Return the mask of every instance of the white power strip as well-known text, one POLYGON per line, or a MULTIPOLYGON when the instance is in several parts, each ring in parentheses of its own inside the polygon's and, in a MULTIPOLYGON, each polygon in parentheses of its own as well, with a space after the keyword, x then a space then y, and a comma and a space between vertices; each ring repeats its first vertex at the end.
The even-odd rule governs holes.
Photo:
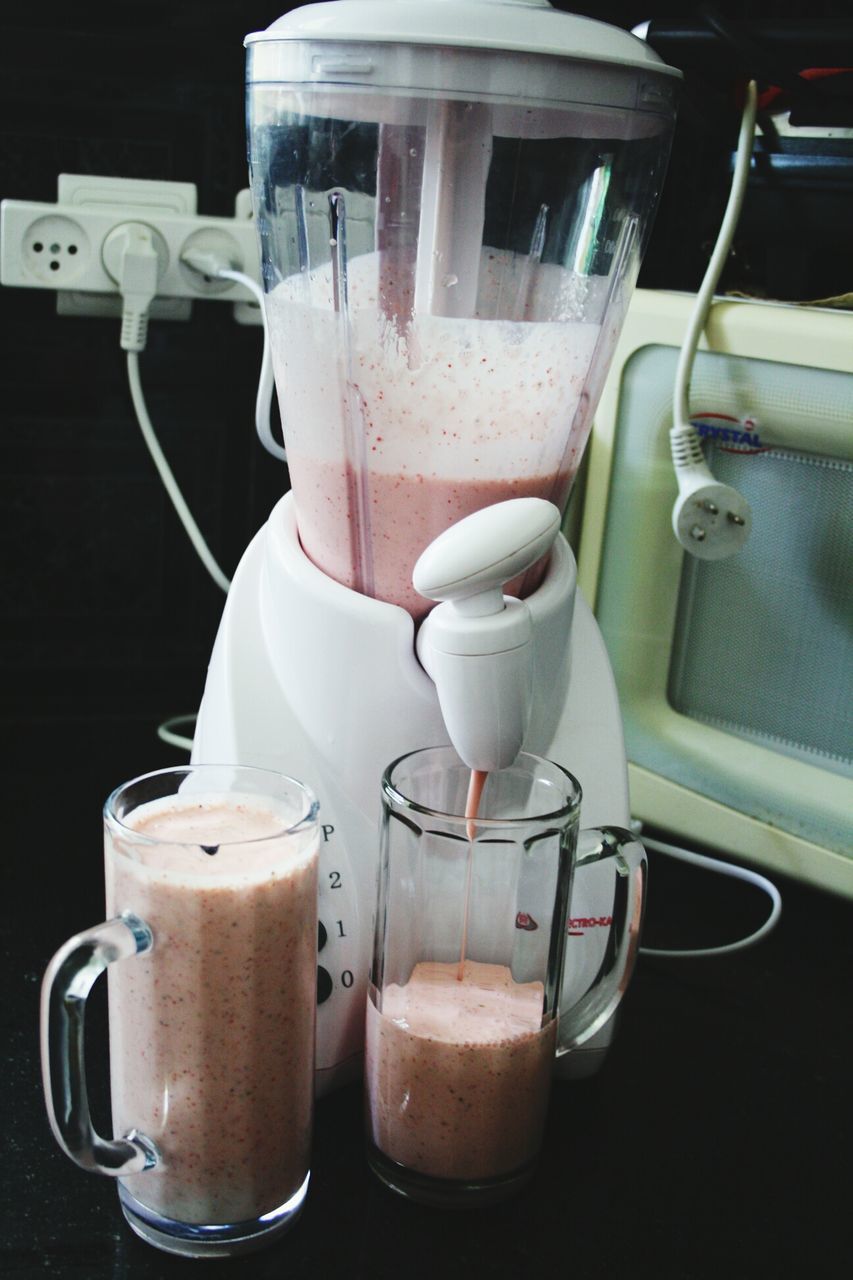
POLYGON ((182 320, 190 318, 192 299, 221 300, 235 304, 235 318, 239 323, 260 324, 259 304, 246 286, 234 281, 204 278, 180 260, 188 249, 207 250, 232 263, 235 269, 260 282, 257 240, 248 190, 237 194, 234 218, 207 217, 196 214, 196 189, 194 184, 62 174, 58 180, 58 198, 55 204, 10 200, 0 202, 0 283, 9 286, 58 290, 58 312, 65 315, 121 315, 119 247, 129 224, 142 224, 151 230, 159 261, 157 295, 151 307, 152 318, 182 320))

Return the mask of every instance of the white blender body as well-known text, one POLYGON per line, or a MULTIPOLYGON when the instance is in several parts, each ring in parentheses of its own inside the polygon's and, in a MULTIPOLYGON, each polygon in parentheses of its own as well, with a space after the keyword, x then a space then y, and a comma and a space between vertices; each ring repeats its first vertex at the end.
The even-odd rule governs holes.
MULTIPOLYGON (((573 481, 637 271, 665 168, 673 120, 673 76, 645 45, 623 32, 554 11, 542 0, 339 0, 294 11, 248 40, 249 147, 254 209, 261 241, 266 313, 292 486, 248 549, 232 582, 199 713, 192 758, 260 764, 304 779, 319 796, 325 841, 321 861, 318 1045, 318 1090, 357 1071, 360 1060, 378 856, 379 785, 383 769, 401 753, 450 740, 430 671, 425 619, 444 590, 411 576, 426 547, 457 521, 510 499, 545 499, 557 509, 539 550, 550 546, 573 481)), ((518 559, 506 595, 523 598, 530 696, 524 711, 524 747, 565 764, 583 786, 582 826, 628 823, 627 772, 618 702, 603 642, 576 585, 572 552, 559 534, 549 554, 518 559)), ((572 910, 581 958, 568 949, 563 1008, 579 997, 595 976, 606 946, 614 875, 605 863, 578 876, 572 910)), ((560 1059, 562 1074, 592 1070, 611 1033, 608 1026, 586 1046, 560 1059)))

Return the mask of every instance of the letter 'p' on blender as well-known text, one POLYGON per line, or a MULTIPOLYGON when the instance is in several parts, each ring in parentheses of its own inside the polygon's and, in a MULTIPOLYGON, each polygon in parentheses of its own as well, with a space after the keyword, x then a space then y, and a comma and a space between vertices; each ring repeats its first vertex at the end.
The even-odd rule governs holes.
MULTIPOLYGON (((598 628, 576 584, 575 558, 557 527, 567 503, 650 231, 670 149, 679 74, 628 32, 553 10, 546 0, 339 0, 296 9, 246 40, 250 174, 274 369, 292 486, 246 551, 230 588, 198 717, 193 760, 249 763, 302 778, 319 798, 322 816, 317 1066, 319 1092, 360 1070, 378 851, 377 787, 388 762, 416 749, 462 742, 446 721, 433 673, 441 610, 460 612, 459 602, 435 605, 430 583, 412 574, 420 557, 447 529, 496 505, 536 498, 549 513, 548 535, 534 558, 496 586, 525 611, 524 668, 505 685, 518 713, 506 753, 513 759, 519 747, 568 766, 583 787, 583 826, 629 825, 627 768, 616 688, 598 628)), ((572 911, 594 918, 610 915, 614 897, 613 861, 584 868, 577 877, 572 911)), ((594 982, 608 940, 589 937, 577 954, 568 938, 563 1001, 572 1006, 594 982)), ((612 1019, 595 1038, 560 1059, 561 1075, 594 1071, 612 1036, 612 1019)), ((454 531, 467 547, 472 525, 454 531)))

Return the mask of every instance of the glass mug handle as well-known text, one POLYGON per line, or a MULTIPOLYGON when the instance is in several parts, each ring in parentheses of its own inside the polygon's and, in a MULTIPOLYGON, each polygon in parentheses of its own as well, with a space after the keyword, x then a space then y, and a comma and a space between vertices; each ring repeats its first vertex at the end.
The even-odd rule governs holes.
POLYGON ((144 921, 129 912, 74 936, 59 949, 48 966, 42 985, 40 1025, 42 1069, 46 1105, 51 1128, 59 1145, 73 1161, 86 1170, 118 1177, 152 1168, 158 1161, 157 1149, 151 1140, 134 1130, 121 1139, 105 1140, 92 1127, 86 1082, 84 1028, 86 1000, 97 978, 112 962, 150 951, 154 940, 150 929, 144 921))
POLYGON ((601 1030, 615 1011, 630 980, 638 950, 644 905, 647 862, 645 851, 637 836, 619 827, 606 826, 583 830, 579 833, 575 871, 612 858, 615 865, 615 882, 610 930, 604 957, 594 985, 567 1010, 560 1013, 557 1050, 558 1057, 581 1046, 601 1030), (629 845, 637 845, 642 854, 633 865, 624 854, 629 845))

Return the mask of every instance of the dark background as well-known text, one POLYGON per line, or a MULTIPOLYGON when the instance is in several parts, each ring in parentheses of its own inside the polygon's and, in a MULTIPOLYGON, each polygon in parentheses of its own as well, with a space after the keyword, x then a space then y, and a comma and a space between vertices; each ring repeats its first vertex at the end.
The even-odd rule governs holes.
MULTIPOLYGON (((99 802, 119 780, 183 758, 155 738, 159 721, 197 706, 223 601, 181 530, 144 447, 131 408, 116 320, 58 318, 51 293, 0 288, 0 673, 0 730, 15 764, 4 773, 10 821, 3 934, 5 1052, 2 1269, 9 1276, 170 1277, 193 1266, 163 1258, 135 1240, 121 1223, 113 1187, 80 1174, 53 1146, 42 1111, 34 1036, 37 983, 53 948, 84 920, 76 904, 100 901, 99 847, 99 802)), ((441 1220, 390 1199, 363 1171, 357 1089, 337 1095, 319 1108, 314 1188, 299 1232, 256 1262, 216 1268, 219 1276, 513 1276, 539 1273, 666 1279, 832 1276, 850 1267, 844 1187, 849 1178, 849 905, 787 883, 783 924, 765 945, 727 962, 641 962, 627 1006, 618 1049, 595 1082, 556 1099, 542 1174, 523 1199, 483 1217, 441 1220)), ((267 25, 288 6, 232 0, 61 4, 48 0, 36 6, 6 5, 0 14, 0 197, 54 202, 60 171, 195 182, 201 213, 231 215, 236 191, 247 185, 243 115, 243 35, 267 25)), ((191 323, 152 323, 140 365, 150 413, 181 488, 226 574, 287 484, 286 470, 259 447, 252 424, 261 331, 235 325, 228 306, 197 304, 191 323)), ((796 171, 766 165, 754 177, 723 287, 798 301, 853 289, 849 145, 806 144, 796 171)), ((640 283, 652 287, 696 289, 725 203, 739 99, 730 72, 693 69, 687 77, 668 183, 640 283)), ((709 887, 658 866, 647 937, 659 945, 724 941, 755 925, 764 908, 728 882, 709 887)), ((731 0, 717 7, 730 20, 849 18, 848 3, 731 0)), ((630 28, 645 18, 691 16, 698 6, 670 2, 660 7, 607 0, 561 6, 630 28)))

